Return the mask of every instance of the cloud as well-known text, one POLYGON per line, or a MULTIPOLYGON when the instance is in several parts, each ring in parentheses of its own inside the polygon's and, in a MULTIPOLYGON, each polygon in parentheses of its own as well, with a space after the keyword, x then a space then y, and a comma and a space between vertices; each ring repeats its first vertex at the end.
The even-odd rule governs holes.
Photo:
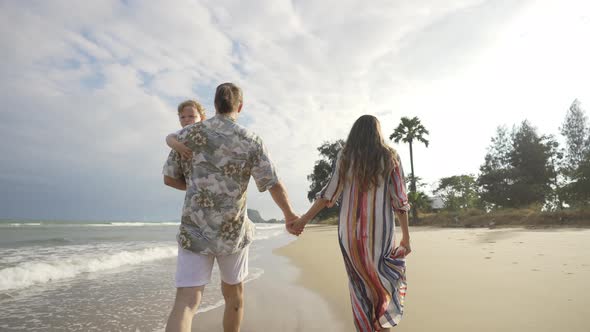
MULTIPOLYGON (((589 31, 587 21, 569 18, 585 4, 555 8, 528 1, 422 1, 418 3, 341 1, 231 1, 187 1, 171 4, 136 1, 103 1, 94 3, 50 2, 4 2, 0 4, 0 39, 5 46, 0 63, 2 109, 0 113, 0 205, 1 217, 104 219, 178 219, 183 195, 162 186, 161 167, 168 150, 163 142, 166 134, 178 129, 174 106, 187 97, 201 100, 212 116, 214 89, 219 82, 234 81, 244 88, 245 104, 240 122, 263 136, 298 211, 307 208, 307 174, 312 170, 318 147, 323 141, 345 137, 354 120, 363 113, 379 115, 385 132, 390 134, 401 116, 419 115, 431 133, 431 148, 416 147, 416 173, 428 181, 462 172, 476 172, 495 126, 531 117, 535 122, 562 117, 539 116, 533 107, 525 111, 524 105, 561 112, 582 91, 588 70, 577 76, 573 71, 589 57, 587 47, 563 36, 582 36, 589 31), (555 52, 534 56, 537 50, 546 50, 540 37, 574 51, 566 72, 559 71, 563 57, 555 52), (535 73, 546 73, 567 84, 559 89, 555 84, 541 84, 535 73), (549 101, 534 97, 537 93, 551 88, 556 93, 549 101), (548 28, 543 20, 549 12, 560 28, 548 28), (529 83, 530 89, 517 89, 529 83)), ((260 210, 265 218, 281 216, 268 194, 259 194, 252 185, 249 192, 249 206, 260 210)), ((409 163, 405 146, 398 146, 405 165, 409 163)))

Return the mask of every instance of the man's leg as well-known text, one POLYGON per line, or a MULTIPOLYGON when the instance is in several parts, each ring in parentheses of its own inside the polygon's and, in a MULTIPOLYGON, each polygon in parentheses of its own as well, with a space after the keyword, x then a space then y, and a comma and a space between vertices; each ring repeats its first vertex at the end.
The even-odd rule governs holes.
POLYGON ((202 293, 204 289, 203 285, 198 287, 185 287, 177 288, 176 299, 171 313, 168 319, 165 332, 190 332, 193 318, 196 313, 202 297, 202 293))
POLYGON ((222 281, 222 291, 225 301, 225 307, 223 323, 224 332, 239 332, 244 310, 243 303, 243 283, 232 285, 226 283, 222 281))
POLYGON ((215 256, 198 254, 179 247, 177 260, 176 283, 177 290, 175 302, 167 323, 166 332, 190 332, 193 318, 201 301, 202 294, 205 286, 210 280, 215 256))
POLYGON ((239 332, 244 310, 244 300, 243 295, 244 289, 243 282, 248 274, 248 258, 249 248, 246 247, 239 252, 231 255, 216 256, 219 266, 222 283, 222 291, 225 301, 225 308, 223 326, 225 332, 239 332))

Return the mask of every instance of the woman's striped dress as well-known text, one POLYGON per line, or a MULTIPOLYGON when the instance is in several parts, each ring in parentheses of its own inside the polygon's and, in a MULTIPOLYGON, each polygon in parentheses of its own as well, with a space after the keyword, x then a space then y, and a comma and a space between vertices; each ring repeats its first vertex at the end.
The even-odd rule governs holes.
POLYGON ((339 221, 339 241, 349 279, 349 284, 354 320, 357 330, 364 332, 374 331, 374 322, 378 319, 381 326, 385 328, 397 325, 403 314, 403 303, 406 290, 404 247, 395 248, 395 236, 394 209, 406 212, 410 209, 406 193, 406 188, 400 161, 385 181, 367 192, 360 191, 352 179, 340 184, 339 177, 339 155, 330 180, 318 196, 334 203, 341 197, 341 205, 339 221))

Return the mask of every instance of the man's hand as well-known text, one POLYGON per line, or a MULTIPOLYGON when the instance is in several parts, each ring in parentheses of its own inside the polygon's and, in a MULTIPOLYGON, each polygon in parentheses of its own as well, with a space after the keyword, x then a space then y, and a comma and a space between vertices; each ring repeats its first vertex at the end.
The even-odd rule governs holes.
POLYGON ((279 181, 269 189, 269 191, 274 201, 283 212, 285 220, 285 225, 288 232, 294 235, 298 236, 302 232, 296 230, 292 227, 292 223, 300 217, 294 213, 287 196, 287 192, 282 183, 279 181))
POLYGON ((299 219, 299 215, 291 214, 293 215, 285 216, 285 224, 287 231, 291 234, 298 236, 302 233, 303 229, 297 229, 292 226, 294 226, 294 222, 299 219))

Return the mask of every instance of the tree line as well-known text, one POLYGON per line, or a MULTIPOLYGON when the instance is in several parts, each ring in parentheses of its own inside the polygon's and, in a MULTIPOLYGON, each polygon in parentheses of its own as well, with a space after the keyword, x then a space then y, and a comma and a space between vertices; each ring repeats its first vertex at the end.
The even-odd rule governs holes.
MULTIPOLYGON (((526 120, 511 127, 499 126, 491 140, 478 174, 461 174, 439 179, 433 192, 434 196, 442 202, 442 209, 449 211, 460 211, 468 209, 476 209, 488 212, 496 210, 524 208, 547 211, 588 208, 590 204, 590 129, 587 116, 580 103, 576 98, 567 111, 562 125, 558 128, 562 138, 541 134, 530 121, 526 120)), ((429 213, 432 209, 432 198, 425 193, 426 185, 414 173, 414 144, 419 143, 429 147, 428 131, 417 117, 404 117, 389 138, 396 143, 408 143, 410 155, 410 171, 408 175, 409 191, 408 196, 412 207, 412 219, 416 222, 421 211, 429 213)), ((307 198, 312 201, 328 180, 338 153, 344 144, 343 140, 323 143, 318 149, 320 156, 308 178, 311 183, 307 198)), ((325 217, 337 214, 337 208, 326 209, 320 217, 325 217)))

